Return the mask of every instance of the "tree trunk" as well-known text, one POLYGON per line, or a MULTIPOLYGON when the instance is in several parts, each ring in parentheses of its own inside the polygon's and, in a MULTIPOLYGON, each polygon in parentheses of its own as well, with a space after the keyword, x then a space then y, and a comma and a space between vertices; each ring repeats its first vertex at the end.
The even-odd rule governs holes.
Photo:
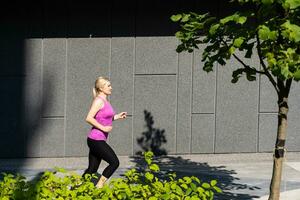
POLYGON ((276 141, 274 154, 273 171, 272 178, 270 186, 270 192, 269 199, 267 200, 279 200, 280 198, 280 188, 282 172, 283 162, 285 150, 285 144, 287 132, 287 124, 288 104, 288 100, 287 96, 285 97, 279 97, 278 105, 279 109, 278 114, 278 124, 277 137, 276 141))

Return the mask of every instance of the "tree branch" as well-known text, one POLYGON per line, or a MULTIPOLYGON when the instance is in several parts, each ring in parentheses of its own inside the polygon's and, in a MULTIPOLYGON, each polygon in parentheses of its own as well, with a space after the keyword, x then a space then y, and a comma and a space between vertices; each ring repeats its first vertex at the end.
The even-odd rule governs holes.
MULTIPOLYGON (((259 74, 264 74, 266 73, 261 71, 254 69, 256 68, 251 68, 250 66, 246 64, 237 56, 233 53, 232 56, 233 54, 234 58, 244 66, 244 68, 249 70, 254 71, 259 74)), ((225 46, 229 49, 229 47, 227 43, 221 38, 221 40, 225 46)))
POLYGON ((237 60, 247 69, 254 71, 259 74, 265 74, 265 72, 259 71, 254 68, 252 68, 248 65, 247 65, 239 58, 237 58, 239 57, 234 54, 232 54, 236 60, 237 60))
POLYGON ((280 79, 277 77, 277 84, 280 91, 283 91, 285 89, 284 82, 280 79))
POLYGON ((293 79, 291 78, 289 79, 287 79, 285 89, 286 87, 286 92, 287 92, 286 96, 288 97, 290 90, 292 82, 293 79))
POLYGON ((257 50, 260 62, 265 72, 265 74, 269 79, 274 87, 278 95, 279 95, 279 87, 278 89, 277 84, 276 82, 272 76, 269 72, 263 60, 261 52, 261 45, 260 41, 257 30, 256 32, 257 46, 257 50))

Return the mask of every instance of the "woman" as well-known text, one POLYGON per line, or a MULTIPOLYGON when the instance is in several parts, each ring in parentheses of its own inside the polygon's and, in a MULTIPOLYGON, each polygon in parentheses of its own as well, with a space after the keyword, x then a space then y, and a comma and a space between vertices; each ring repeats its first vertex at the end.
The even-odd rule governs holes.
POLYGON ((97 188, 102 188, 107 179, 115 172, 119 165, 119 160, 113 150, 106 142, 108 135, 112 130, 112 120, 125 119, 128 113, 122 112, 118 114, 115 114, 113 109, 107 98, 112 92, 112 87, 110 81, 106 78, 102 77, 98 77, 95 82, 95 85, 93 89, 93 93, 94 99, 92 103, 91 107, 86 118, 87 122, 92 125, 92 127, 88 135, 87 142, 89 149, 89 164, 83 175, 96 173, 99 167, 100 163, 102 159, 109 163, 109 164, 104 170, 99 180, 96 185, 97 188))

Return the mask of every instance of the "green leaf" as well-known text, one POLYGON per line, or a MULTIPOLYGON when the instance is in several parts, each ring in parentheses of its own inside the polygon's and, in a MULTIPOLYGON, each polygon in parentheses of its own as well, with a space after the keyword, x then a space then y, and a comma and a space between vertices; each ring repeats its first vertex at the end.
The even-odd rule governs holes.
POLYGON ((258 30, 259 38, 263 40, 267 40, 270 33, 270 30, 267 26, 263 25, 259 27, 259 32, 258 30))
POLYGON ((144 152, 144 158, 148 165, 150 165, 152 162, 153 155, 154 155, 152 151, 146 151, 148 152, 144 152))
POLYGON ((171 16, 171 20, 174 22, 178 22, 182 17, 182 15, 180 14, 176 14, 178 15, 173 15, 171 16))
POLYGON ((215 34, 217 30, 220 26, 220 24, 215 24, 211 26, 209 30, 209 32, 211 35, 215 35, 215 34))
POLYGON ((213 186, 214 190, 219 193, 222 193, 222 191, 219 187, 215 186, 213 186))
POLYGON ((220 22, 220 23, 224 25, 225 24, 229 22, 229 21, 233 21, 236 16, 236 14, 232 14, 234 15, 231 15, 221 19, 220 22))
POLYGON ((194 28, 199 29, 203 29, 204 28, 204 24, 202 23, 197 22, 199 21, 193 21, 195 22, 191 22, 191 24, 194 28))
POLYGON ((180 186, 185 189, 189 189, 188 188, 187 184, 183 183, 185 184, 181 184, 180 186))
POLYGON ((244 37, 240 37, 233 40, 235 41, 233 43, 234 47, 238 48, 242 45, 244 41, 244 37))
POLYGON ((185 22, 189 21, 191 15, 189 14, 184 14, 181 20, 181 22, 185 22))
POLYGON ((190 184, 192 181, 193 180, 189 177, 183 177, 183 180, 185 180, 186 184, 190 184))
POLYGON ((247 18, 248 17, 242 16, 238 18, 236 22, 240 24, 244 24, 246 22, 247 18))
POLYGON ((247 21, 247 17, 243 16, 241 16, 237 13, 234 14, 221 19, 220 22, 220 23, 224 25, 225 24, 231 21, 233 21, 239 24, 243 24, 247 21))
POLYGON ((282 74, 284 78, 287 79, 288 78, 290 73, 289 70, 288 66, 286 65, 282 67, 281 68, 281 76, 282 74))
POLYGON ((66 173, 66 170, 63 168, 58 167, 54 167, 55 171, 63 173, 66 173))
POLYGON ((200 183, 200 182, 199 178, 198 178, 194 176, 190 177, 192 178, 192 180, 196 181, 199 185, 200 183))
POLYGON ((300 79, 300 69, 298 69, 293 75, 295 81, 299 81, 300 79))
POLYGON ((216 180, 212 180, 210 183, 211 186, 214 186, 218 183, 217 182, 216 180))
POLYGON ((156 172, 160 170, 158 165, 156 164, 151 164, 149 168, 151 168, 149 169, 156 172))
POLYGON ((224 24, 228 23, 228 22, 233 20, 234 15, 229 15, 231 16, 228 16, 220 20, 221 25, 222 24, 224 24))
MULTIPOLYGON (((202 200, 200 198, 194 195, 195 196, 192 196, 190 200, 202 200)), ((207 200, 206 199, 204 196, 203 200, 207 200)))
POLYGON ((156 182, 156 183, 158 187, 163 188, 164 187, 162 183, 163 182, 158 182, 160 181, 156 182))
POLYGON ((202 187, 198 187, 197 190, 199 193, 200 194, 202 195, 205 191, 202 187))
POLYGON ((210 188, 210 185, 207 183, 203 183, 202 186, 203 188, 208 189, 210 188))
POLYGON ((289 9, 295 9, 299 7, 300 5, 300 0, 285 0, 284 3, 284 8, 289 9))
POLYGON ((174 189, 172 190, 176 189, 176 185, 177 186, 174 182, 171 186, 171 189, 174 189))
POLYGON ((274 57, 274 53, 268 52, 266 55, 269 67, 272 68, 274 66, 276 66, 277 62, 275 58, 274 57))
POLYGON ((186 196, 187 194, 187 196, 191 194, 192 190, 191 188, 188 188, 185 193, 186 196))
POLYGON ((190 183, 190 188, 194 191, 198 190, 197 189, 196 183, 195 185, 192 181, 192 183, 190 183))
POLYGON ((181 189, 182 188, 177 185, 176 188, 176 193, 180 195, 183 194, 183 190, 181 189))
POLYGON ((270 31, 268 38, 273 41, 276 41, 278 36, 278 31, 270 31))
POLYGON ((149 198, 149 200, 158 200, 157 197, 152 196, 152 197, 149 198))
POLYGON ((177 31, 175 34, 175 36, 179 39, 183 39, 184 37, 184 33, 180 31, 177 31))
POLYGON ((146 172, 145 177, 150 181, 152 181, 154 177, 154 175, 152 173, 146 172))
POLYGON ((300 40, 300 26, 299 26, 295 24, 291 24, 289 20, 288 20, 283 24, 280 26, 285 30, 283 31, 282 32, 282 36, 284 36, 284 37, 289 39, 290 40, 295 42, 299 42, 300 40))

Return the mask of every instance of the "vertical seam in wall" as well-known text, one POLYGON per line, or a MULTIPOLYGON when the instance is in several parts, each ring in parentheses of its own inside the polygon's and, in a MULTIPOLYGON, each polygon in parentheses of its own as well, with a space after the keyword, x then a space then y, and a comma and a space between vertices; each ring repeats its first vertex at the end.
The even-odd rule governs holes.
MULTIPOLYGON (((41 46, 41 75, 40 79, 41 83, 40 94, 41 95, 40 98, 43 106, 44 103, 43 100, 44 102, 43 93, 43 75, 44 59, 43 61, 44 57, 44 40, 42 37, 41 46)), ((38 135, 39 141, 39 156, 40 158, 42 154, 41 150, 42 148, 41 141, 42 143, 41 135, 40 131, 38 135)), ((40 112, 40 116, 39 117, 40 123, 44 123, 42 121, 43 112, 41 112, 40 112)), ((43 107, 42 110, 43 111, 43 107)))
POLYGON ((109 79, 111 79, 111 71, 112 55, 112 17, 113 3, 111 0, 110 11, 109 17, 110 23, 109 29, 110 38, 109 36, 110 40, 109 40, 110 42, 109 57, 109 79))
MULTIPOLYGON (((175 136, 174 139, 175 137, 174 145, 175 143, 174 153, 177 153, 177 131, 178 115, 178 94, 179 78, 179 53, 177 53, 177 67, 176 82, 176 106, 175 110, 176 108, 175 115, 175 136)), ((179 42, 178 38, 177 40, 176 38, 177 44, 178 47, 179 42)))
MULTIPOLYGON (((111 71, 112 55, 112 15, 113 5, 113 1, 111 1, 110 4, 110 10, 108 18, 109 16, 109 56, 108 71, 108 75, 110 81, 111 79, 111 71)), ((111 100, 110 96, 109 95, 109 100, 111 100)), ((111 137, 108 137, 108 141, 109 143, 109 138, 111 137)))
POLYGON ((133 157, 134 151, 134 124, 135 114, 134 116, 135 110, 135 76, 136 58, 136 36, 137 16, 137 0, 135 0, 134 3, 134 28, 133 45, 133 60, 132 77, 132 87, 133 91, 132 104, 132 121, 131 128, 132 126, 131 137, 131 153, 133 157))
POLYGON ((134 153, 134 121, 135 115, 134 117, 135 107, 135 73, 136 57, 136 38, 134 35, 133 42, 133 71, 132 76, 133 82, 132 86, 133 90, 132 107, 132 126, 131 137, 132 135, 131 140, 132 144, 131 145, 132 157, 134 153))
POLYGON ((112 39, 110 36, 109 43, 109 57, 108 72, 108 76, 110 80, 111 78, 111 70, 112 56, 112 39))
MULTIPOLYGON (((108 71, 108 75, 110 81, 111 79, 111 70, 112 56, 112 37, 110 37, 109 40, 109 58, 108 71)), ((108 137, 107 141, 109 144, 110 140, 110 137, 108 137)), ((110 95, 109 97, 109 101, 111 101, 110 95)))
POLYGON ((66 37, 65 42, 65 76, 64 81, 65 79, 65 83, 64 87, 65 85, 64 102, 64 156, 66 156, 66 136, 67 120, 67 75, 68 69, 67 71, 68 67, 68 40, 66 37))
MULTIPOLYGON (((110 4, 109 17, 108 15, 109 19, 109 56, 108 71, 108 75, 110 81, 111 79, 111 71, 112 55, 112 13, 113 7, 113 3, 111 0, 110 4)), ((109 144, 110 140, 110 137, 108 137, 107 141, 109 144)), ((108 97, 109 101, 111 101, 111 97, 110 96, 108 97)))
POLYGON ((189 149, 189 153, 192 153, 192 125, 193 125, 192 122, 192 118, 193 102, 193 79, 194 69, 193 71, 194 67, 194 54, 195 56, 194 50, 193 52, 190 59, 191 59, 191 84, 190 101, 190 136, 189 149))
POLYGON ((109 32, 110 31, 109 35, 110 33, 110 38, 112 38, 113 37, 112 32, 112 28, 113 30, 112 25, 112 18, 113 12, 112 14, 113 10, 113 1, 109 1, 111 2, 110 6, 110 10, 109 17, 110 22, 109 25, 110 23, 109 30, 110 28, 109 32))
POLYGON ((258 101, 257 116, 258 119, 257 124, 257 134, 256 138, 257 136, 256 140, 257 144, 256 145, 256 152, 259 152, 259 139, 260 131, 259 133, 260 119, 260 100, 261 92, 260 88, 261 82, 261 75, 257 75, 259 76, 258 85, 258 101))
POLYGON ((213 153, 216 153, 216 144, 217 128, 217 89, 218 83, 217 85, 218 81, 218 64, 216 64, 215 80, 215 88, 214 103, 214 131, 213 146, 213 153))

